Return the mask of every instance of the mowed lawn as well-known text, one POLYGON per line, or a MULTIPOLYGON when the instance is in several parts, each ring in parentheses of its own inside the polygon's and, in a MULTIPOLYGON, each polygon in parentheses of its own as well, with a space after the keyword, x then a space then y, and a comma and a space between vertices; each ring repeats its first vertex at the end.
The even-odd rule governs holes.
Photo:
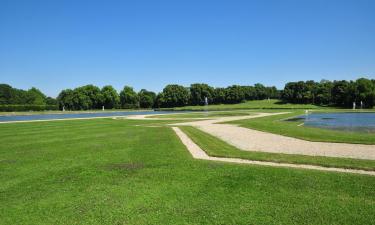
POLYGON ((270 100, 256 100, 246 101, 242 103, 234 104, 210 104, 210 102, 208 106, 192 106, 176 107, 172 109, 174 110, 228 110, 251 109, 320 109, 329 108, 327 107, 322 107, 310 104, 296 104, 284 103, 279 100, 272 99, 270 100))
MULTIPOLYGON (((304 110, 287 110, 283 112, 289 112, 289 113, 280 115, 268 116, 260 118, 231 121, 226 123, 236 124, 243 127, 271 133, 278 134, 285 136, 293 137, 301 139, 310 141, 329 142, 344 143, 367 144, 375 144, 375 133, 355 132, 334 130, 317 128, 305 126, 299 126, 301 123, 301 121, 295 122, 290 121, 286 121, 286 119, 295 117, 304 114, 304 110)), ((348 112, 348 110, 322 110, 320 111, 313 111, 316 112, 348 112)), ((269 113, 273 111, 268 110, 269 113)))
POLYGON ((193 224, 372 224, 375 220, 375 177, 349 174, 231 164, 194 160, 169 127, 147 127, 134 125, 146 125, 156 121, 115 120, 109 119, 84 120, 26 123, 0 124, 0 224, 193 224))

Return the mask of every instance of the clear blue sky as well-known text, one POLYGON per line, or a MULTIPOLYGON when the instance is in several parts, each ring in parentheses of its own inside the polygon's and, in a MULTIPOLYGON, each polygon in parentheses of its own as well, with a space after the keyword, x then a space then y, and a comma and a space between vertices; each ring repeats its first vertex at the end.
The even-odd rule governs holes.
POLYGON ((175 83, 186 85, 196 82, 204 82, 216 86, 226 86, 232 84, 253 84, 258 82, 282 88, 287 81, 332 79, 355 79, 361 77, 375 78, 375 0, 369 0, 295 0, 223 1, 217 0, 207 1, 201 0, 137 1, 78 1, 0 0, 0 83, 7 83, 18 88, 28 89, 32 86, 38 87, 47 94, 55 97, 61 89, 72 88, 86 84, 94 84, 100 86, 110 84, 119 90, 125 85, 131 85, 137 90, 144 88, 159 92, 166 84, 175 83))

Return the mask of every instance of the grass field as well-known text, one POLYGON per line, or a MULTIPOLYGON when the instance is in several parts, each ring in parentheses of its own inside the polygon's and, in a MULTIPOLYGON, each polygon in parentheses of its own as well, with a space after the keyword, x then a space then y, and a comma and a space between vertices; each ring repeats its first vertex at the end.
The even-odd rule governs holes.
POLYGON ((285 163, 302 164, 317 165, 327 167, 334 167, 358 169, 373 171, 375 171, 375 160, 364 160, 344 158, 321 157, 317 156, 309 156, 285 154, 269 153, 252 151, 244 151, 240 150, 233 146, 215 137, 196 128, 189 126, 181 126, 180 129, 184 131, 187 135, 209 155, 212 156, 221 157, 238 158, 262 161, 267 161, 285 163))
POLYGON ((219 117, 238 116, 247 116, 252 114, 252 112, 250 111, 222 111, 218 112, 214 111, 206 111, 208 112, 199 113, 201 112, 185 113, 171 114, 161 115, 149 116, 152 118, 171 118, 175 119, 182 118, 206 118, 219 117))
POLYGON ((278 100, 270 99, 272 100, 259 100, 247 101, 243 103, 235 104, 222 104, 218 105, 198 106, 192 106, 178 107, 172 109, 174 110, 226 110, 247 109, 317 109, 324 108, 326 107, 321 107, 309 104, 295 104, 283 103, 278 100))
POLYGON ((155 124, 155 121, 94 119, 86 120, 0 124, 0 224, 193 224, 371 224, 375 219, 375 177, 366 176, 281 168, 240 165, 194 160, 170 128, 166 127, 153 128, 135 125, 155 124))
POLYGON ((106 109, 105 111, 101 110, 91 110, 71 111, 60 111, 62 110, 54 111, 34 111, 14 112, 0 112, 0 116, 4 116, 21 115, 30 115, 49 114, 73 114, 92 113, 99 113, 106 112, 104 113, 111 112, 126 112, 131 111, 129 112, 140 111, 150 111, 153 109, 106 109))
MULTIPOLYGON (((299 122, 283 121, 286 119, 295 116, 303 114, 303 110, 289 110, 291 113, 281 115, 271 116, 254 119, 250 119, 233 121, 227 123, 237 124, 243 127, 254 129, 258 130, 297 138, 312 141, 330 142, 347 143, 370 144, 375 144, 375 135, 372 133, 366 133, 343 131, 332 130, 324 129, 302 126, 298 126, 299 122)), ((341 110, 324 110, 321 112, 335 112, 341 110)))

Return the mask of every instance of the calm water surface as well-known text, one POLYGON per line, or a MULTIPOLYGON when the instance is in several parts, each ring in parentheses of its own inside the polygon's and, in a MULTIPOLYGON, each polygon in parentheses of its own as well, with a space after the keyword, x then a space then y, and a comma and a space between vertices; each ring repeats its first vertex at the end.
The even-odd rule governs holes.
POLYGON ((351 131, 370 132, 375 132, 375 113, 352 113, 314 113, 306 115, 300 116, 290 119, 290 121, 296 121, 300 120, 300 121, 304 122, 304 126, 318 127, 320 128, 351 131))
POLYGON ((74 118, 85 118, 106 117, 120 116, 137 115, 144 115, 161 114, 165 114, 178 113, 180 112, 170 111, 123 111, 121 112, 105 112, 87 113, 57 114, 50 114, 28 115, 14 115, 0 116, 0 122, 21 121, 42 120, 67 119, 74 118))

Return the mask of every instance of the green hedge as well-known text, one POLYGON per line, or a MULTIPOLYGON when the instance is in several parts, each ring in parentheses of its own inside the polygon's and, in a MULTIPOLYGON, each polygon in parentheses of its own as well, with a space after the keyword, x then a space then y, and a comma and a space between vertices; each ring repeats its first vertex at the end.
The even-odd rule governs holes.
POLYGON ((58 110, 58 106, 54 105, 0 105, 0 111, 5 112, 11 112, 30 111, 37 111, 54 110, 58 110))

